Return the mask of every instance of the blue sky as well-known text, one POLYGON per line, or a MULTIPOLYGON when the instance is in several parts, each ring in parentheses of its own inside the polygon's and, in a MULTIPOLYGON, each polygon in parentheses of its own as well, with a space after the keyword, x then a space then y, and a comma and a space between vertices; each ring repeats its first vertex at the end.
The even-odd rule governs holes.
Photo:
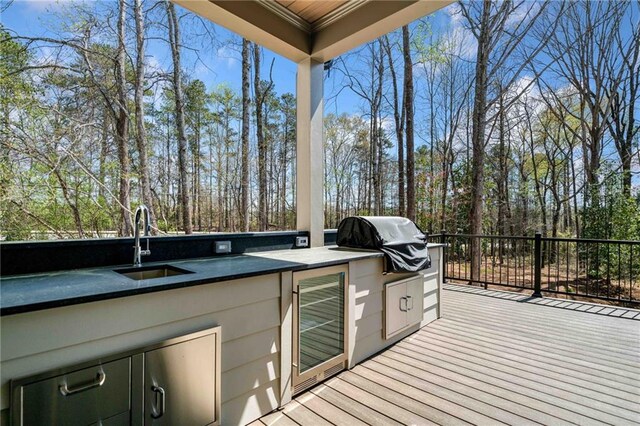
MULTIPOLYGON (((238 36, 219 26, 215 26, 215 34, 218 42, 214 49, 207 46, 197 55, 185 48, 182 53, 184 67, 191 77, 201 79, 210 89, 222 83, 226 84, 238 91, 241 89, 241 65, 239 47, 232 44, 240 41, 238 36)), ((1 20, 5 27, 22 35, 33 36, 55 36, 55 29, 61 21, 52 12, 69 4, 70 0, 45 1, 23 0, 16 0, 2 15, 1 20)), ((296 64, 265 49, 264 48, 263 69, 263 78, 268 78, 268 69, 273 58, 275 58, 273 77, 278 93, 295 92, 296 64)), ((168 46, 164 41, 152 40, 147 45, 149 67, 171 68, 171 58, 168 46)), ((192 23, 188 17, 182 20, 182 37, 186 45, 192 35, 190 29, 192 23)), ((191 13, 181 8, 177 8, 180 14, 191 13)), ((105 5, 108 0, 102 0, 105 5)))
MULTIPOLYGON (((200 52, 196 55, 192 50, 182 49, 183 65, 190 77, 200 79, 211 89, 221 84, 226 84, 237 92, 241 90, 240 38, 225 28, 215 25, 215 34, 218 43, 214 46, 194 42, 195 47, 200 44, 200 52)), ((15 0, 3 14, 1 19, 4 26, 22 35, 33 36, 54 36, 61 21, 55 12, 63 12, 74 0, 43 1, 39 0, 15 0)), ((282 94, 287 92, 295 93, 296 71, 295 63, 264 48, 264 55, 262 63, 262 79, 268 79, 270 63, 274 60, 272 77, 274 81, 276 93, 282 94)), ((327 80, 325 86, 325 96, 331 100, 327 104, 327 112, 340 113, 359 113, 361 100, 348 90, 343 90, 337 98, 333 96, 337 81, 332 81, 336 74, 331 74, 327 80)), ((171 56, 166 42, 151 39, 147 46, 149 68, 157 67, 166 70, 171 70, 171 56)), ((191 13, 179 7, 179 13, 188 15, 182 21, 182 36, 185 46, 189 43, 197 25, 190 17, 191 13)), ((447 24, 450 19, 446 12, 440 12, 433 18, 441 24, 447 24)), ((91 2, 95 5, 115 4, 114 0, 99 0, 103 3, 91 2)), ((347 56, 347 61, 356 60, 347 56)))

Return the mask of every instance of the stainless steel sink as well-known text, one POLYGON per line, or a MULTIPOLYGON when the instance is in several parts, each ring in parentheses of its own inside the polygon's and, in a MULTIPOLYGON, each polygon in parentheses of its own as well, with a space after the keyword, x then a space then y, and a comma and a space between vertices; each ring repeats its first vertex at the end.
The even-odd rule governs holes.
POLYGON ((155 265, 157 266, 138 267, 114 270, 116 272, 127 277, 128 278, 134 280, 144 280, 160 278, 193 273, 194 272, 168 265, 155 265))

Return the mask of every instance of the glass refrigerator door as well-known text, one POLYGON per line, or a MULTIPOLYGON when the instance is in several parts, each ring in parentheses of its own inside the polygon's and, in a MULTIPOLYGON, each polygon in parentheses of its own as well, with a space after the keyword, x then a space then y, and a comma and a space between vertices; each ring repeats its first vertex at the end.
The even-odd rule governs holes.
POLYGON ((344 353, 344 349, 345 272, 336 273, 298 280, 298 293, 299 299, 298 310, 299 332, 298 358, 299 362, 299 375, 317 366, 344 353))

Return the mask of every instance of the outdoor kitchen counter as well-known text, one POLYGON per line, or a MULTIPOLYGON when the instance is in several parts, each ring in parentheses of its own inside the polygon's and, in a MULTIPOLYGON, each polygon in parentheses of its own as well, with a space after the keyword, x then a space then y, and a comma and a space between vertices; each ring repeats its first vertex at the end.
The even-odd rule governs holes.
POLYGON ((0 347, 0 424, 8 424, 11 380, 100 360, 110 355, 122 353, 215 326, 221 327, 221 420, 223 425, 245 425, 291 400, 292 354, 292 287, 295 271, 345 264, 349 267, 349 295, 346 306, 348 362, 351 367, 437 318, 439 314, 442 262, 442 248, 433 244, 430 248, 433 266, 423 272, 423 320, 387 340, 384 335, 384 285, 418 274, 383 274, 382 252, 351 250, 330 247, 271 251, 164 262, 194 273, 142 281, 134 281, 113 271, 116 267, 92 268, 2 277, 1 286, 2 329, 0 347))
MULTIPOLYGON (((192 273, 148 280, 135 281, 113 271, 130 265, 19 275, 3 277, 0 282, 0 312, 2 316, 141 294, 244 278, 280 272, 301 270, 333 265, 364 259, 382 257, 382 253, 377 251, 353 250, 332 246, 316 248, 288 250, 268 251, 246 254, 163 262, 147 263, 142 266, 169 265, 192 271, 192 273)), ((439 244, 429 244, 429 247, 439 247, 439 244)))

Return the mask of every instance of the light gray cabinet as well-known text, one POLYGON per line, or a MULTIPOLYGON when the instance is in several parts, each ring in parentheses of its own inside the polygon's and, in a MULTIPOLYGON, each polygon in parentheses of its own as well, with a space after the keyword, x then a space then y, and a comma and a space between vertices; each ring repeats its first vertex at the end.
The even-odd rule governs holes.
POLYGON ((148 425, 214 425, 220 423, 220 359, 221 349, 220 326, 175 338, 125 353, 113 355, 79 365, 47 372, 11 382, 11 401, 10 421, 12 425, 148 425))
POLYGON ((423 275, 417 275, 417 276, 385 284, 384 291, 384 299, 385 303, 384 320, 385 322, 383 330, 384 338, 388 339, 412 326, 421 322, 423 315, 423 300, 424 296, 423 285, 423 275))

